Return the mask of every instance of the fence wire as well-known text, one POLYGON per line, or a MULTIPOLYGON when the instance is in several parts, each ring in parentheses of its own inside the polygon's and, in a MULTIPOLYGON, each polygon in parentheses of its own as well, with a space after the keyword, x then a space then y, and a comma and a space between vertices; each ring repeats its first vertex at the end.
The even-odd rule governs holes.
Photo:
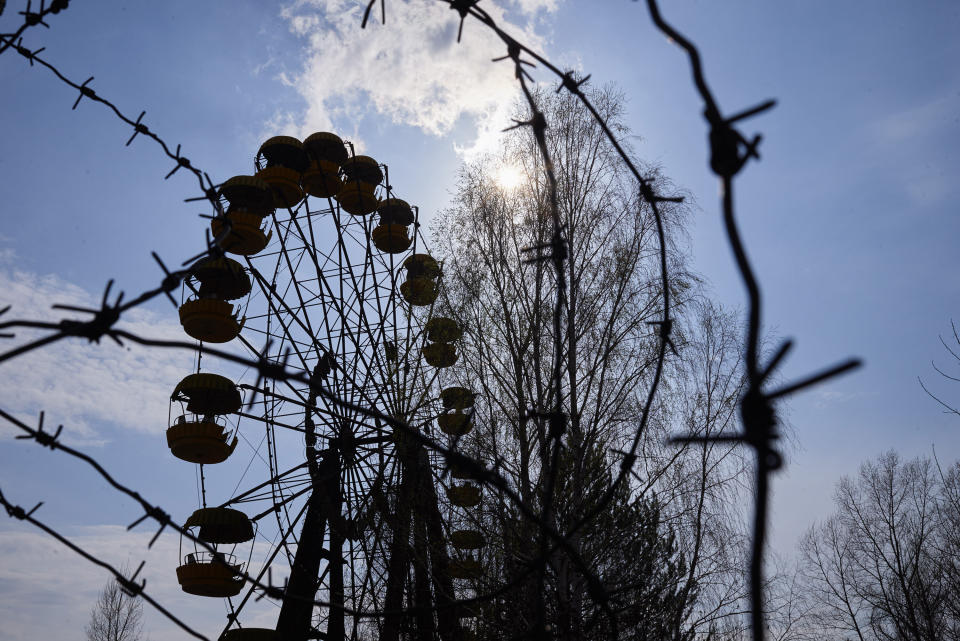
MULTIPOLYGON (((493 62, 510 61, 531 116, 514 127, 530 127, 544 164, 553 230, 550 243, 525 249, 530 261, 550 261, 556 273, 557 291, 553 312, 554 358, 549 408, 532 408, 522 420, 547 420, 550 446, 546 501, 539 511, 526 504, 499 472, 432 439, 406 424, 375 410, 344 401, 309 376, 268 358, 269 345, 253 359, 207 347, 206 353, 253 369, 258 375, 257 388, 263 380, 300 382, 338 406, 379 420, 442 456, 448 466, 466 468, 479 482, 498 491, 540 528, 539 556, 517 582, 536 572, 543 599, 547 560, 555 550, 563 550, 586 578, 589 595, 602 609, 616 639, 618 617, 609 606, 610 597, 593 568, 584 561, 570 539, 606 507, 633 469, 662 378, 673 327, 665 230, 659 203, 683 200, 656 192, 653 179, 644 175, 582 89, 589 79, 558 67, 508 33, 474 0, 441 0, 459 15, 458 43, 467 18, 475 20, 497 35, 507 52, 493 62), (549 125, 530 87, 533 68, 544 69, 557 79, 557 92, 567 91, 587 109, 636 182, 640 197, 651 207, 657 231, 662 304, 660 320, 651 323, 659 340, 654 373, 629 449, 624 452, 614 481, 597 504, 564 534, 551 525, 553 491, 560 469, 560 454, 568 420, 562 401, 563 312, 566 294, 566 266, 571 239, 561 219, 557 203, 557 182, 545 135, 549 125)), ((770 390, 771 378, 793 345, 786 339, 764 363, 759 345, 762 337, 762 302, 760 286, 739 233, 734 196, 735 180, 751 159, 758 160, 761 135, 745 136, 737 125, 774 107, 773 99, 729 116, 724 114, 708 84, 698 47, 662 17, 656 0, 645 1, 653 25, 687 54, 694 84, 704 104, 703 114, 708 130, 709 165, 722 184, 721 213, 728 241, 747 294, 748 309, 744 353, 747 386, 739 401, 741 432, 714 436, 676 435, 673 443, 729 442, 751 446, 756 458, 753 528, 749 574, 751 631, 754 641, 764 641, 763 568, 770 477, 784 462, 776 446, 778 421, 775 402, 859 366, 854 358, 770 390)), ((104 336, 122 345, 124 340, 155 348, 196 350, 193 342, 163 340, 142 336, 114 327, 125 313, 161 295, 170 296, 198 264, 223 256, 220 242, 230 230, 213 180, 143 122, 145 110, 134 120, 92 88, 93 75, 81 83, 70 79, 53 64, 23 44, 23 36, 31 27, 50 27, 44 19, 67 8, 69 0, 55 0, 35 12, 28 0, 20 27, 14 33, 0 34, 0 54, 12 49, 34 66, 35 62, 79 93, 71 108, 76 109, 84 98, 102 104, 133 131, 126 145, 140 135, 153 140, 174 164, 165 180, 181 169, 193 174, 203 195, 186 201, 207 200, 225 228, 217 238, 208 238, 206 251, 182 263, 186 268, 169 270, 159 256, 152 254, 163 274, 159 284, 125 303, 122 291, 110 302, 113 280, 108 282, 98 309, 54 305, 55 309, 92 315, 85 320, 67 316, 58 322, 0 319, 0 338, 14 338, 17 328, 45 331, 44 336, 0 353, 0 363, 67 338, 80 338, 98 344, 104 336)), ((0 416, 39 445, 85 461, 117 491, 135 500, 144 512, 129 528, 151 519, 159 527, 147 547, 151 546, 167 526, 212 553, 213 546, 195 537, 158 505, 146 500, 136 490, 116 480, 97 459, 60 441, 62 426, 52 433, 43 429, 43 412, 36 429, 0 408, 0 416)), ((207 639, 145 593, 145 582, 135 582, 142 565, 130 579, 33 516, 42 503, 27 512, 0 493, 0 502, 10 517, 27 522, 113 575, 130 596, 141 597, 172 622, 196 638, 207 639)), ((243 572, 242 579, 258 588, 261 597, 284 598, 284 587, 243 572)), ((544 639, 548 634, 542 600, 538 622, 520 634, 544 639)), ((493 599, 513 587, 513 583, 457 603, 466 604, 493 599)), ((359 617, 379 618, 397 611, 344 611, 359 617)), ((369 0, 360 27, 365 27, 379 1, 369 0)), ((380 0, 380 20, 386 24, 386 1, 380 0)), ((424 608, 406 607, 400 612, 411 615, 424 608)), ((331 606, 329 602, 314 599, 315 606, 331 606)), ((0 318, 10 311, 9 305, 0 311, 0 318)))

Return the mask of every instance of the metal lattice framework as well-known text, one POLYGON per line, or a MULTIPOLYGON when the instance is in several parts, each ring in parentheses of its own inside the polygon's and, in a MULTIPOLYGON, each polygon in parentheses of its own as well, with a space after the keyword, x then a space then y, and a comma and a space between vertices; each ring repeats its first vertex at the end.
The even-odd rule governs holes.
MULTIPOLYGON (((282 599, 277 631, 285 638, 395 638, 413 626, 450 640, 460 635, 447 549, 448 530, 436 490, 441 470, 422 447, 372 415, 385 414, 428 436, 443 408, 439 399, 441 368, 428 364, 423 355, 434 304, 412 304, 401 295, 403 266, 409 258, 426 254, 414 211, 410 247, 402 252, 383 252, 374 243, 377 215, 351 215, 333 198, 307 197, 293 207, 273 209, 264 220, 272 240, 262 251, 242 257, 252 286, 238 340, 260 360, 301 372, 331 394, 319 396, 310 385, 290 380, 241 382, 249 401, 237 414, 246 433, 263 433, 256 457, 260 470, 246 470, 242 487, 219 507, 243 508, 259 526, 262 539, 271 543, 258 580, 276 568, 291 575, 282 599)), ((257 594, 253 584, 232 608, 231 619, 242 620, 241 611, 257 594)), ((395 202, 389 187, 381 187, 379 202, 395 202)), ((200 478, 217 473, 208 469, 200 478)))

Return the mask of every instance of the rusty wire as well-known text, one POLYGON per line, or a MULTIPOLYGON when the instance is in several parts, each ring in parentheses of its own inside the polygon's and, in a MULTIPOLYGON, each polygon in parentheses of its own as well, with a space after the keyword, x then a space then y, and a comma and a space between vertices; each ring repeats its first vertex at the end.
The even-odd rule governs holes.
MULTIPOLYGON (((666 241, 659 203, 681 200, 656 193, 651 179, 644 177, 581 88, 590 76, 579 78, 553 64, 505 32, 474 0, 442 0, 460 16, 459 42, 466 17, 475 19, 494 32, 508 49, 503 59, 513 61, 516 77, 530 109, 532 117, 516 126, 530 126, 544 163, 550 194, 553 233, 549 244, 531 248, 532 260, 551 260, 557 273, 557 298, 554 310, 555 359, 549 411, 532 410, 526 418, 548 419, 552 448, 548 484, 552 487, 559 470, 557 462, 567 419, 562 407, 562 322, 560 317, 565 294, 564 267, 569 243, 556 206, 556 182, 544 134, 548 125, 527 83, 532 78, 524 67, 541 66, 559 79, 558 91, 568 91, 586 107, 637 182, 640 197, 652 208, 658 232, 663 302, 662 319, 653 323, 659 338, 655 372, 629 451, 624 452, 617 477, 597 506, 564 535, 550 525, 551 492, 540 514, 522 502, 505 478, 476 461, 438 443, 406 425, 377 411, 345 402, 303 374, 266 360, 245 358, 209 348, 206 352, 254 368, 263 379, 300 381, 339 405, 378 419, 412 437, 423 446, 443 454, 447 463, 464 466, 481 482, 494 487, 512 500, 526 517, 536 521, 541 530, 540 582, 543 578, 547 555, 561 547, 588 579, 588 590, 616 628, 616 617, 609 609, 603 586, 569 541, 570 536, 604 508, 632 470, 663 372, 667 347, 672 348, 666 241)), ((734 202, 734 180, 751 158, 759 159, 760 134, 747 139, 734 124, 774 107, 772 100, 732 116, 724 116, 706 81, 698 48, 662 18, 656 0, 647 0, 647 9, 655 25, 689 56, 693 81, 705 105, 704 116, 709 128, 710 169, 721 179, 723 190, 721 209, 727 237, 748 296, 748 322, 744 349, 747 389, 740 400, 742 433, 712 437, 677 436, 673 442, 725 441, 750 445, 756 454, 755 504, 750 573, 751 624, 754 641, 763 641, 762 577, 770 474, 782 466, 782 457, 774 445, 778 435, 774 401, 855 368, 860 361, 850 360, 774 390, 764 389, 793 344, 788 340, 781 344, 766 363, 761 363, 761 292, 738 230, 734 202)), ((111 280, 106 287, 99 309, 60 307, 65 310, 93 314, 89 320, 64 319, 57 323, 21 320, 0 322, 0 331, 21 327, 50 331, 45 336, 0 354, 0 363, 67 337, 84 338, 93 343, 106 336, 119 343, 126 340, 153 347, 195 349, 193 342, 152 340, 114 327, 125 312, 179 286, 190 269, 171 271, 153 254, 165 274, 160 285, 123 304, 122 293, 110 304, 111 280)), ((175 164, 165 179, 182 168, 195 175, 203 195, 189 200, 209 200, 217 217, 223 214, 214 182, 204 173, 142 122, 145 112, 132 119, 90 87, 92 76, 81 84, 69 79, 49 62, 22 45, 22 35, 30 26, 48 26, 42 19, 67 7, 67 0, 56 0, 34 13, 28 1, 23 24, 14 34, 0 34, 0 53, 12 48, 29 62, 49 69, 58 79, 79 92, 73 110, 83 98, 103 104, 134 131, 126 144, 141 134, 154 140, 175 164)), ((0 409, 0 415, 40 445, 87 461, 117 490, 135 499, 145 512, 131 527, 149 518, 161 525, 150 545, 167 526, 201 545, 206 545, 176 523, 160 508, 144 500, 135 490, 117 482, 97 460, 58 441, 60 430, 52 434, 42 430, 42 419, 36 430, 0 409)), ((26 512, 0 496, 9 516, 30 522, 92 562, 110 571, 133 596, 141 596, 184 630, 205 639, 143 593, 143 588, 32 517, 34 510, 26 512)), ((267 585, 244 573, 243 578, 271 597, 280 598, 284 591, 270 581, 267 585)), ((188 262, 201 261, 219 255, 218 239, 212 240, 203 254, 188 262)), ((387 612, 350 612, 358 616, 380 617, 387 612)), ((366 23, 377 0, 370 0, 362 21, 366 23)), ((385 1, 380 0, 382 21, 386 18, 385 1)), ((542 619, 535 634, 545 634, 542 619)), ((313 601, 318 606, 330 605, 323 601, 313 601)))
POLYGON ((734 204, 734 180, 751 158, 759 160, 758 146, 763 137, 758 134, 749 139, 733 126, 737 123, 766 111, 776 104, 772 99, 731 116, 724 116, 706 81, 699 52, 695 45, 662 18, 656 0, 646 0, 651 18, 658 29, 684 50, 689 58, 693 81, 705 105, 704 117, 709 127, 710 168, 722 181, 722 214, 727 237, 747 293, 748 305, 748 321, 744 351, 748 387, 739 402, 742 427, 741 434, 703 437, 693 436, 679 436, 673 439, 675 443, 722 441, 745 444, 753 448, 756 458, 754 516, 749 575, 751 628, 754 641, 765 641, 765 628, 763 609, 763 564, 765 548, 770 475, 782 466, 783 458, 774 445, 779 436, 777 429, 778 420, 774 401, 858 367, 859 359, 850 359, 795 382, 770 390, 765 389, 772 375, 792 346, 792 341, 786 340, 776 349, 768 362, 761 363, 760 346, 762 326, 761 318, 762 310, 760 286, 747 255, 738 229, 734 204))

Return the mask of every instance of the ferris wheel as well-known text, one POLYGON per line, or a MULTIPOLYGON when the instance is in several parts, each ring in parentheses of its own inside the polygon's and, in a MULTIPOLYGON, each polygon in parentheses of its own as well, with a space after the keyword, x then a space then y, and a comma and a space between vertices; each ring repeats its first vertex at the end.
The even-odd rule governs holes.
POLYGON ((265 141, 255 156, 255 175, 230 178, 219 189, 226 213, 210 222, 222 254, 201 260, 190 269, 179 314, 185 332, 199 341, 197 367, 174 387, 167 439, 172 455, 199 466, 200 504, 185 525, 216 552, 183 540, 177 578, 186 593, 228 599, 229 621, 223 639, 366 639, 437 638, 445 641, 470 637, 474 610, 457 605, 482 572, 478 554, 486 543, 471 514, 482 501, 481 490, 462 469, 446 474, 443 459, 423 448, 418 439, 378 417, 386 416, 452 448, 472 427, 473 391, 447 384, 447 369, 458 360, 459 324, 434 310, 442 285, 442 268, 425 247, 416 209, 394 195, 387 166, 360 154, 336 135, 323 132, 301 140, 283 135, 265 141), (241 343, 255 359, 300 370, 312 384, 234 379, 202 368, 205 343, 241 343), (243 627, 244 609, 264 596, 242 577, 245 572, 264 583, 289 573, 274 629, 243 627), (254 453, 230 496, 209 496, 203 481, 236 452, 241 437, 254 453))

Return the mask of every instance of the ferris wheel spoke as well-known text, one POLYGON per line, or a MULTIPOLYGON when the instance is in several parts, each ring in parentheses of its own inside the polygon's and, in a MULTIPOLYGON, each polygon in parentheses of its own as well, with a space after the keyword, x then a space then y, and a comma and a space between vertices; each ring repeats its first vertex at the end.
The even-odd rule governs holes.
MULTIPOLYGON (((285 429, 302 433, 304 432, 304 428, 280 422, 268 417, 256 414, 252 414, 245 412, 237 412, 236 414, 239 416, 260 422, 268 423, 273 426, 280 427, 285 429)), ((264 390, 258 390, 262 393, 264 390)))
POLYGON ((305 487, 276 503, 268 509, 250 518, 251 521, 256 521, 264 517, 277 510, 279 506, 288 504, 308 492, 312 491, 312 486, 309 482, 305 483, 305 487))
MULTIPOLYGON (((340 266, 337 271, 339 291, 334 292, 327 279, 314 248, 305 243, 305 250, 314 265, 320 289, 318 296, 323 307, 330 307, 342 319, 349 319, 354 311, 349 303, 363 303, 345 295, 343 288, 343 277, 345 272, 350 270, 349 254, 342 245, 342 238, 339 250, 340 266), (344 262, 348 267, 344 270, 344 262)), ((364 352, 364 346, 357 338, 358 332, 350 330, 350 323, 343 323, 339 334, 328 331, 328 337, 340 344, 339 354, 341 363, 340 370, 344 372, 342 363, 348 362, 350 355, 360 359, 361 370, 367 371, 371 368, 364 352), (354 349, 352 353, 347 352, 345 337, 350 339, 354 349)), ((355 381, 351 381, 354 389, 346 399, 354 402, 356 398, 354 393, 358 386, 355 381)), ((365 322, 367 317, 363 314, 363 306, 360 304, 358 319, 365 322)), ((296 226, 302 238, 304 234, 298 221, 294 219, 291 223, 296 226)), ((312 217, 308 217, 307 222, 312 234, 312 217)), ((370 405, 374 404, 373 400, 365 396, 364 400, 370 405)), ((322 254, 326 260, 332 260, 331 256, 322 254)), ((330 314, 324 314, 324 318, 329 318, 330 314)))
MULTIPOLYGON (((383 291, 389 292, 391 303, 396 287, 396 275, 393 262, 393 255, 389 253, 390 259, 389 265, 384 265, 380 282, 376 282, 376 271, 373 258, 374 252, 367 252, 366 259, 370 271, 374 278, 373 288, 375 292, 374 299, 376 306, 376 313, 378 318, 391 318, 385 312, 381 298, 376 292, 383 291), (387 287, 383 286, 383 280, 387 280, 387 287)), ((384 361, 386 354, 386 350, 375 349, 375 344, 372 353, 375 367, 366 367, 363 385, 366 386, 372 383, 375 373, 381 373, 389 369, 384 361)), ((371 333, 378 336, 380 342, 385 344, 387 340, 386 336, 388 331, 396 329, 396 309, 393 305, 392 328, 386 323, 381 322, 371 333)), ((391 389, 381 381, 378 387, 387 397, 386 402, 391 405, 397 405, 398 398, 389 396, 391 389)))
MULTIPOLYGON (((297 272, 290 259, 290 253, 286 251, 284 235, 280 235, 279 239, 281 246, 281 252, 291 275, 297 272)), ((299 280, 291 277, 290 282, 292 284, 301 308, 305 309, 306 303, 303 297, 299 280)), ((303 314, 303 319, 308 336, 317 336, 311 325, 309 314, 303 314)), ((277 218, 275 212, 272 216, 275 225, 277 225, 277 218)), ((317 359, 322 358, 318 348, 317 348, 317 359)), ((302 255, 298 258, 302 259, 302 255)))
MULTIPOLYGON (((268 303, 273 311, 276 319, 283 329, 283 333, 296 353, 301 364, 304 370, 310 371, 310 368, 305 357, 299 347, 298 342, 295 338, 290 329, 289 324, 280 319, 284 318, 268 298, 268 303)), ((298 323, 308 336, 312 336, 312 331, 289 306, 281 297, 277 298, 291 319, 298 323)), ((253 265, 249 258, 247 258, 248 267, 258 283, 262 287, 269 287, 269 285, 260 273, 253 265)), ((319 353, 319 346, 315 346, 319 353)))
MULTIPOLYGON (((367 314, 367 303, 364 288, 357 280, 357 276, 354 269, 354 264, 345 245, 344 235, 342 231, 346 227, 341 220, 341 215, 338 210, 334 215, 334 221, 338 230, 338 247, 346 272, 349 276, 350 280, 348 284, 352 285, 351 291, 357 300, 356 310, 358 325, 358 330, 368 337, 374 335, 367 314)), ((364 268, 361 282, 365 283, 367 260, 369 253, 369 244, 365 241, 368 236, 365 229, 361 223, 360 227, 364 230, 364 240, 362 244, 357 240, 358 244, 365 249, 362 261, 364 268)), ((370 364, 365 357, 361 357, 365 370, 370 371, 370 364)), ((357 347, 358 355, 362 352, 358 341, 354 338, 354 343, 357 347)), ((340 284, 342 294, 344 281, 341 277, 340 284)), ((366 403, 371 403, 371 399, 365 398, 366 403)))
MULTIPOLYGON (((353 550, 350 555, 352 568, 356 568, 358 564, 362 563, 361 572, 352 571, 352 601, 356 609, 380 610, 380 602, 376 597, 375 585, 383 585, 383 572, 378 573, 377 560, 384 560, 388 558, 383 536, 386 528, 377 527, 375 521, 371 520, 369 529, 370 535, 361 532, 353 544, 353 550), (362 577, 358 586, 356 576, 362 577)), ((368 508, 371 519, 375 518, 376 507, 372 504, 368 508)), ((354 635, 358 621, 354 620, 354 635)), ((384 477, 380 475, 378 480, 384 477)))
POLYGON ((245 491, 233 497, 222 504, 219 507, 223 508, 239 502, 256 492, 282 479, 291 475, 295 472, 307 467, 307 463, 303 462, 291 468, 264 481, 256 486, 245 491))
MULTIPOLYGON (((304 408, 310 407, 306 402, 278 393, 274 390, 258 388, 248 385, 239 385, 243 389, 255 389, 258 393, 275 398, 285 403, 289 403, 304 408)), ((238 415, 263 422, 267 422, 271 425, 297 432, 304 433, 306 428, 276 421, 277 414, 269 418, 238 411, 238 415)), ((341 420, 350 421, 362 426, 367 424, 364 420, 351 418, 334 402, 328 407, 320 407, 312 408, 319 412, 325 412, 329 415, 341 420)), ((327 404, 331 401, 325 396, 320 394, 319 398, 327 404)), ((289 412, 289 416, 296 416, 300 412, 289 412)))
POLYGON ((313 332, 309 325, 309 315, 296 313, 286 301, 291 285, 295 288, 298 298, 303 301, 296 276, 296 271, 292 264, 283 239, 288 234, 278 234, 278 240, 281 244, 281 250, 278 254, 274 275, 281 273, 279 267, 285 264, 288 270, 289 277, 285 288, 281 296, 277 289, 276 276, 270 284, 253 265, 250 256, 246 258, 247 265, 264 295, 268 305, 269 318, 275 319, 282 329, 282 335, 275 330, 271 331, 269 322, 265 332, 267 340, 274 337, 281 339, 278 348, 278 359, 283 352, 284 343, 289 342, 291 346, 296 352, 304 370, 310 371, 308 364, 308 358, 302 353, 301 348, 311 349, 317 352, 319 358, 320 351, 313 336, 313 332), (283 321, 283 316, 273 302, 274 298, 279 301, 291 318, 303 325, 300 316, 304 316, 307 324, 303 329, 309 341, 298 340, 297 336, 292 332, 289 322, 283 321))

